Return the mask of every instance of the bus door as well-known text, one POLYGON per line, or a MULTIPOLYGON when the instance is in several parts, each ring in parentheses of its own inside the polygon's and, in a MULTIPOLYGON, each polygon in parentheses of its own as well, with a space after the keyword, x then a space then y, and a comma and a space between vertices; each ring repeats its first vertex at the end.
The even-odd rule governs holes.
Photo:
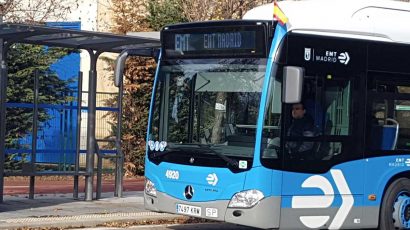
POLYGON ((282 209, 281 225, 297 228, 332 228, 336 229, 342 226, 359 224, 362 214, 360 208, 356 209, 353 207, 362 203, 363 189, 363 168, 360 138, 359 111, 360 103, 357 77, 341 76, 332 73, 319 75, 310 74, 308 70, 304 78, 301 104, 283 104, 283 115, 284 129, 282 137, 283 164, 282 209), (303 112, 303 118, 297 117, 303 112), (305 125, 299 119, 304 119, 305 125), (302 129, 296 131, 291 129, 302 129), (296 222, 294 216, 298 217, 296 222))

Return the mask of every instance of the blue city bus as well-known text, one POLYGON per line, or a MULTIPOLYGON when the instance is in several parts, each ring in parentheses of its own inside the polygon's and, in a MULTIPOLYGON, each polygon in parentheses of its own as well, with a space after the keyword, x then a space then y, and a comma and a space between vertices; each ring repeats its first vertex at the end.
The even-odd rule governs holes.
POLYGON ((170 25, 161 30, 161 46, 152 95, 148 128, 145 168, 145 207, 150 210, 185 215, 266 229, 347 229, 378 228, 383 230, 410 229, 410 34, 404 23, 409 21, 410 4, 386 1, 314 1, 287 1, 256 8, 245 15, 246 20, 212 21, 170 25), (312 119, 312 129, 309 135, 292 136, 288 133, 293 123, 292 107, 300 102, 303 106, 304 114, 312 119), (290 146, 306 146, 302 152, 290 146))

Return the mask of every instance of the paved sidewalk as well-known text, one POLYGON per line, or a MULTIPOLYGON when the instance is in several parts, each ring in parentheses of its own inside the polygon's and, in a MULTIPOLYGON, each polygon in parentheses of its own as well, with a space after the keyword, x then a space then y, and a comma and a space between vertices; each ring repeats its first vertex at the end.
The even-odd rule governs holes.
MULTIPOLYGON (((74 182, 72 178, 68 177, 43 177, 36 178, 35 185, 35 194, 44 194, 67 193, 72 193, 73 191, 74 182)), ((8 195, 29 194, 29 177, 15 177, 7 178, 6 176, 4 184, 4 194, 8 195)), ((124 178, 123 185, 123 191, 142 191, 144 188, 144 177, 131 178, 124 178)), ((102 191, 107 192, 113 192, 115 183, 114 179, 106 178, 102 181, 102 191)), ((85 183, 84 178, 79 178, 79 191, 85 191, 85 183)), ((96 178, 94 178, 94 182, 96 182, 96 178)))
POLYGON ((14 229, 28 227, 46 227, 67 228, 94 227, 109 222, 133 222, 141 220, 156 219, 166 219, 180 217, 176 215, 150 212, 144 209, 143 200, 143 191, 133 192, 125 192, 122 198, 113 197, 113 193, 102 193, 102 199, 93 201, 83 201, 83 198, 76 200, 72 198, 72 194, 50 194, 36 195, 34 200, 28 199, 26 195, 8 195, 4 196, 4 202, 0 204, 0 229, 14 229))

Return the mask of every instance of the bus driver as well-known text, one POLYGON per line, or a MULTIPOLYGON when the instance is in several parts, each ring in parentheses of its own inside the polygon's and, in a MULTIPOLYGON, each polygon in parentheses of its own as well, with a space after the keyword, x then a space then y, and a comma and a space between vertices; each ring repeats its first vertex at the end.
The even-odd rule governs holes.
MULTIPOLYGON (((314 137, 314 122, 311 116, 307 114, 303 103, 296 103, 292 105, 292 123, 289 128, 287 136, 292 137, 314 137)), ((314 157, 311 153, 312 147, 313 149, 314 142, 309 142, 298 140, 300 141, 293 141, 287 142, 286 146, 290 153, 292 158, 300 158, 305 159, 310 157, 308 156, 314 157)))

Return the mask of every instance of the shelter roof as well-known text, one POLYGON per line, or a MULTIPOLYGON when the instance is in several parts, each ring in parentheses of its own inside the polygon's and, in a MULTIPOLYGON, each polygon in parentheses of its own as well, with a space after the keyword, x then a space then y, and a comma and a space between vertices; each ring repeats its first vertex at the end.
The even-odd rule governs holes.
POLYGON ((64 29, 53 27, 23 24, 10 24, 6 23, 4 24, 0 24, 0 38, 1 38, 10 43, 24 43, 41 45, 62 47, 78 49, 85 49, 103 52, 112 52, 119 53, 125 49, 152 48, 156 48, 160 47, 160 43, 159 39, 126 35, 120 35, 98 32, 76 30, 64 29))

